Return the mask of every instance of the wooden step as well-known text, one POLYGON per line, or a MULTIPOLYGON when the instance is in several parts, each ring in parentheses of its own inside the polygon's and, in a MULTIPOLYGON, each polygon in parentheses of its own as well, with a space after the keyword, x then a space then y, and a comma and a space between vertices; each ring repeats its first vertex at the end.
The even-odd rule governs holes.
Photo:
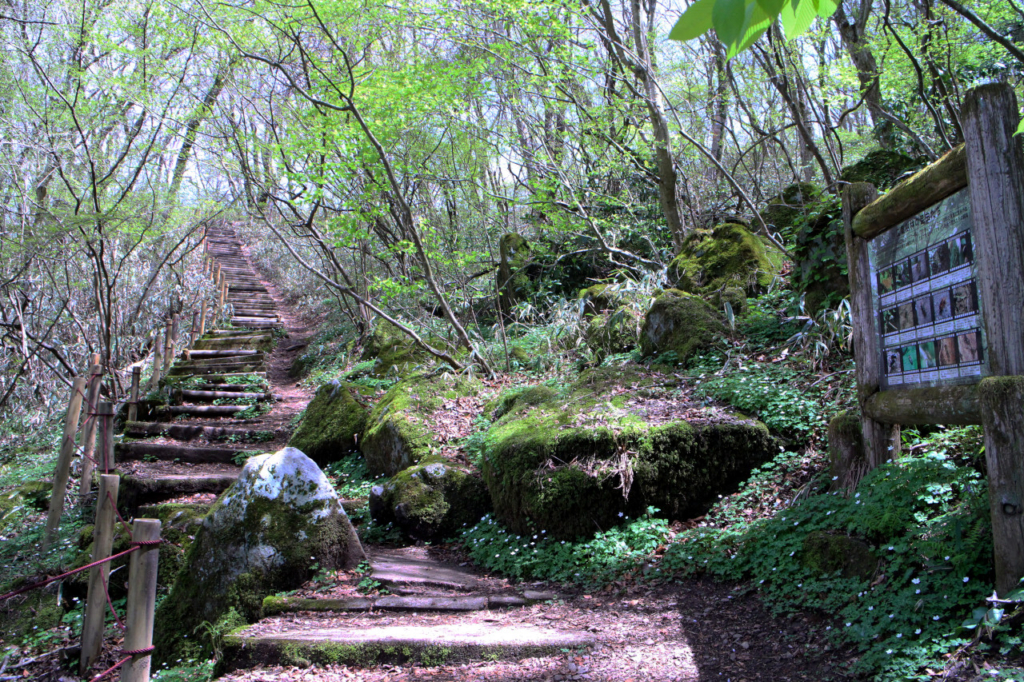
POLYGON ((118 505, 134 515, 138 508, 143 505, 152 504, 178 496, 205 493, 220 494, 234 483, 239 473, 209 473, 197 472, 186 475, 161 476, 154 478, 129 474, 122 475, 119 488, 118 505))
POLYGON ((201 359, 248 357, 262 355, 262 351, 250 349, 197 349, 183 351, 183 353, 187 353, 192 360, 201 359))
MULTIPOLYGON (((262 434, 268 432, 250 429, 217 426, 159 422, 128 422, 125 427, 125 434, 132 437, 161 436, 182 441, 205 439, 210 441, 233 438, 243 441, 249 439, 255 440, 256 434, 262 434)), ((277 431, 273 431, 274 437, 281 435, 277 431)))
POLYGON ((182 399, 193 402, 211 402, 218 399, 228 398, 238 400, 250 399, 260 401, 267 401, 275 399, 274 395, 270 393, 216 391, 204 390, 181 389, 180 394, 182 399))
POLYGON ((172 417, 180 415, 203 417, 231 417, 252 407, 251 405, 166 405, 156 407, 152 411, 155 415, 160 416, 172 417))
POLYGON ((115 443, 115 461, 144 461, 149 458, 166 461, 177 461, 191 463, 219 463, 230 464, 240 451, 235 449, 211 447, 187 446, 172 444, 164 444, 144 442, 115 443))
POLYGON ((522 607, 558 597, 554 594, 544 593, 543 599, 531 598, 519 595, 466 595, 444 596, 401 596, 395 595, 373 598, 343 598, 335 599, 288 597, 265 597, 262 607, 263 616, 268 617, 283 613, 313 612, 330 613, 373 611, 432 611, 463 612, 499 608, 522 607))

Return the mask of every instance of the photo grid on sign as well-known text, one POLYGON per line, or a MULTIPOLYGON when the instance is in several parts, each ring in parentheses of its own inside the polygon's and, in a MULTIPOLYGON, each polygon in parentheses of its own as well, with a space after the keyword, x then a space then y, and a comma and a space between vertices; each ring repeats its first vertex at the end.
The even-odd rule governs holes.
POLYGON ((873 239, 871 246, 871 256, 884 372, 883 382, 887 387, 933 383, 961 383, 976 379, 984 373, 984 349, 971 228, 969 201, 966 190, 962 190, 873 239))

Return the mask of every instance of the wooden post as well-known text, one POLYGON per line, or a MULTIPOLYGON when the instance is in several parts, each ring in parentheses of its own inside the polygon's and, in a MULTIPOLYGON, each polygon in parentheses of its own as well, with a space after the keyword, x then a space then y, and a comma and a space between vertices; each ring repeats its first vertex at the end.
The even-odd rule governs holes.
MULTIPOLYGON (((92 476, 94 468, 94 458, 96 442, 97 422, 96 414, 103 373, 102 366, 96 362, 90 370, 90 377, 86 400, 86 420, 83 427, 81 443, 83 450, 81 475, 79 487, 79 496, 82 500, 91 492, 92 476)), ((94 359, 98 358, 94 354, 94 359)))
POLYGON ((192 320, 191 325, 189 336, 189 342, 188 346, 191 348, 194 345, 197 338, 198 326, 198 311, 194 311, 192 316, 192 320))
POLYGON ((70 466, 75 450, 75 440, 84 394, 87 389, 87 378, 78 376, 73 383, 64 426, 64 431, 55 472, 48 512, 46 528, 42 544, 43 554, 49 548, 56 534, 63 513, 65 494, 70 474, 70 466))
MULTIPOLYGON (((159 553, 159 545, 143 546, 131 555, 127 604, 126 629, 122 651, 145 651, 152 646, 159 553)), ((120 682, 148 682, 150 678, 151 654, 147 652, 135 655, 121 668, 120 682)), ((154 519, 136 519, 133 524, 133 542, 151 542, 160 540, 161 522, 154 519)))
POLYGON ((1012 86, 995 82, 972 89, 965 96, 961 117, 964 132, 979 295, 986 333, 989 368, 993 376, 982 381, 979 388, 989 486, 990 511, 992 519, 997 591, 1001 597, 1014 588, 1024 572, 1024 375, 1024 175, 1024 148, 1015 133, 1019 109, 1012 86))
POLYGON ((206 320, 207 308, 207 303, 205 299, 201 303, 200 321, 199 328, 199 338, 205 335, 206 320))
POLYGON ((174 336, 173 331, 174 323, 173 318, 166 321, 165 334, 165 341, 163 361, 163 375, 167 374, 173 361, 174 351, 174 336))
POLYGON ((162 359, 162 353, 163 341, 159 331, 157 331, 156 338, 154 345, 154 350, 152 370, 149 386, 150 391, 158 389, 161 375, 162 359))
POLYGON ((97 419, 99 420, 100 438, 100 446, 97 455, 97 465, 103 469, 104 474, 109 474, 114 465, 113 456, 114 445, 113 440, 113 428, 114 406, 112 402, 99 402, 97 412, 97 419))
POLYGON ((128 409, 128 421, 136 421, 138 416, 138 406, 140 390, 141 370, 141 366, 134 366, 132 369, 132 374, 130 394, 130 401, 128 409))
POLYGON ((218 307, 221 313, 223 313, 226 297, 228 289, 228 284, 226 278, 224 278, 221 287, 219 296, 218 307))
MULTIPOLYGON (((854 234, 852 228, 852 220, 860 210, 876 199, 877 192, 874 186, 868 183, 853 183, 845 188, 843 195, 843 208, 853 322, 853 343, 855 352, 858 400, 862 407, 866 400, 879 390, 881 375, 879 340, 874 322, 874 311, 868 241, 854 234)), ((860 473, 861 476, 897 454, 900 441, 899 427, 874 421, 867 417, 861 417, 863 440, 864 458, 860 473)))
MULTIPOLYGON (((110 566, 108 561, 90 569, 86 604, 83 620, 81 641, 82 649, 80 663, 80 675, 84 677, 101 652, 104 627, 104 620, 107 604, 105 587, 108 581, 110 566)), ((119 480, 117 475, 101 475, 96 508, 96 515, 93 537, 94 542, 92 562, 99 561, 110 556, 115 533, 115 517, 119 480)))

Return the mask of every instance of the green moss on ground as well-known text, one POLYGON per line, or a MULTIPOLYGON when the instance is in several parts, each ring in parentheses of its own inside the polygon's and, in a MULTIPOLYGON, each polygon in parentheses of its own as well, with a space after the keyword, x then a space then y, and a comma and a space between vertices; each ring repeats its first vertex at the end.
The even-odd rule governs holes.
POLYGON ((321 466, 339 460, 357 449, 358 440, 365 430, 369 414, 368 402, 373 393, 372 389, 345 382, 333 381, 320 387, 312 401, 308 405, 298 428, 289 440, 289 445, 300 450, 321 466))
POLYGON ((596 314, 591 316, 584 331, 584 337, 588 347, 600 357, 610 354, 625 353, 635 348, 639 341, 639 330, 642 324, 641 317, 631 308, 625 306, 613 311, 596 314))
POLYGON ((371 474, 390 476, 421 461, 430 454, 435 442, 430 416, 442 406, 444 399, 480 394, 483 384, 476 380, 458 377, 446 373, 438 375, 417 374, 404 379, 390 389, 379 401, 370 414, 365 434, 359 445, 371 474))
POLYGON ((596 315, 614 310, 619 304, 621 297, 614 289, 611 284, 597 284, 581 290, 579 294, 579 298, 583 303, 583 312, 584 316, 596 315))
POLYGON ((431 366, 434 358, 423 349, 416 345, 414 341, 397 327, 389 322, 381 320, 377 323, 365 342, 360 359, 364 361, 373 360, 375 364, 370 373, 377 378, 394 375, 403 376, 413 371, 431 366))

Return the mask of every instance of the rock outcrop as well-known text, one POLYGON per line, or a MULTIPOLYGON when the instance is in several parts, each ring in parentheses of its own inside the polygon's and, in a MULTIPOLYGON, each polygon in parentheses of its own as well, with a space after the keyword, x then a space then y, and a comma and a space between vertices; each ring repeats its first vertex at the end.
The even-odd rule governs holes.
POLYGON ((647 313, 640 337, 641 350, 645 357, 667 356, 675 363, 684 363, 698 351, 710 346, 716 338, 727 333, 725 325, 715 311, 700 297, 670 288, 656 299, 647 313))
POLYGON ((336 380, 320 387, 312 401, 307 406, 301 423, 289 441, 289 445, 301 451, 321 466, 337 461, 357 449, 358 441, 365 430, 369 414, 369 408, 365 401, 364 393, 373 393, 364 387, 336 380))

